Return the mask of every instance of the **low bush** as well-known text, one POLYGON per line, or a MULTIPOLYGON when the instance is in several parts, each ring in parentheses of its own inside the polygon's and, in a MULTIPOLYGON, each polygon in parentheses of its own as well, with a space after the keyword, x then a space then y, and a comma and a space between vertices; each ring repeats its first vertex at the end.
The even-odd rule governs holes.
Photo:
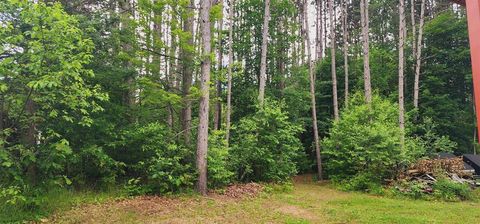
POLYGON ((333 126, 329 132, 329 136, 323 140, 323 153, 325 160, 325 170, 330 177, 340 179, 352 179, 363 178, 362 175, 375 174, 375 182, 388 178, 393 178, 400 169, 399 168, 404 167, 421 155, 423 155, 424 149, 416 140, 406 136, 404 148, 401 145, 401 133, 398 123, 398 106, 378 96, 374 96, 371 105, 365 104, 363 96, 359 94, 355 94, 351 100, 348 109, 342 111, 340 120, 334 122, 333 126))
POLYGON ((148 193, 166 193, 175 192, 188 189, 192 187, 196 178, 196 173, 192 164, 193 155, 192 151, 178 144, 174 140, 174 136, 168 128, 158 123, 152 123, 142 126, 138 126, 123 132, 119 141, 115 144, 115 148, 113 152, 115 159, 125 164, 128 178, 140 178, 141 183, 149 186, 152 191, 148 193))
POLYGON ((370 193, 375 194, 383 194, 383 187, 380 183, 380 181, 377 176, 373 175, 369 173, 360 173, 348 179, 336 180, 334 181, 335 185, 340 189, 346 191, 357 191, 370 193))
POLYGON ((228 169, 230 161, 229 160, 229 149, 225 137, 225 131, 212 131, 209 136, 208 159, 208 182, 210 188, 215 188, 222 187, 232 182, 234 176, 234 172, 228 169))
POLYGON ((279 182, 284 181, 297 173, 297 166, 295 162, 300 154, 302 156, 302 146, 297 136, 302 130, 300 126, 289 121, 288 115, 283 109, 283 105, 277 102, 266 100, 263 107, 259 107, 256 113, 241 120, 232 132, 232 138, 231 161, 236 173, 237 177, 240 181, 272 181, 279 182))
POLYGON ((73 167, 76 169, 70 170, 71 174, 74 178, 74 183, 97 187, 107 187, 112 186, 116 182, 118 175, 123 174, 124 168, 124 164, 120 162, 116 161, 112 158, 100 147, 94 145, 81 149, 74 159, 73 167))
POLYGON ((435 182, 433 186, 433 193, 436 198, 441 200, 450 201, 469 200, 473 198, 473 193, 471 188, 466 184, 457 183, 452 181, 445 178, 442 178, 435 182))

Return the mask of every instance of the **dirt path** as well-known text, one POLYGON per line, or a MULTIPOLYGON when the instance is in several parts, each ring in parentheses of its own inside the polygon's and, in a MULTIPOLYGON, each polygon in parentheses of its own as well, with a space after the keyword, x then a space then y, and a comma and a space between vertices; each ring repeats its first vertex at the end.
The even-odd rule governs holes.
POLYGON ((446 203, 391 199, 360 194, 340 192, 325 183, 316 183, 300 178, 295 181, 294 191, 276 192, 259 195, 253 198, 236 198, 214 195, 208 197, 188 196, 171 198, 159 197, 141 197, 95 205, 87 205, 64 212, 48 222, 55 223, 185 223, 468 223, 479 223, 480 217, 480 203, 446 203))

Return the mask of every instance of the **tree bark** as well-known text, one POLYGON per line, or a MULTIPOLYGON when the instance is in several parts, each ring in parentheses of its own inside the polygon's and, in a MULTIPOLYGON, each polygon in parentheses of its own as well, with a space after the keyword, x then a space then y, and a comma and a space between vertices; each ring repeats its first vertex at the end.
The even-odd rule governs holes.
POLYGON ((368 104, 370 104, 372 100, 371 80, 370 76, 369 55, 369 17, 368 0, 361 0, 360 5, 361 18, 362 30, 362 39, 363 44, 362 45, 364 63, 364 83, 365 99, 368 104))
POLYGON ((231 0, 230 4, 229 15, 229 20, 230 24, 229 29, 229 38, 228 40, 229 44, 228 55, 229 61, 227 79, 227 98, 226 119, 226 138, 227 148, 229 144, 230 135, 231 123, 230 118, 231 120, 231 101, 232 83, 232 79, 233 57, 233 30, 234 20, 233 22, 234 12, 235 0, 231 0))
POLYGON ((303 11, 305 14, 304 19, 305 27, 304 31, 304 35, 306 39, 307 47, 307 51, 308 67, 310 82, 310 95, 311 101, 312 121, 314 136, 314 140, 315 148, 317 163, 317 170, 318 180, 323 180, 322 169, 322 163, 320 149, 320 142, 318 130, 316 111, 315 87, 315 80, 314 65, 312 60, 311 51, 311 46, 309 34, 309 25, 307 13, 307 0, 303 0, 303 11))
MULTIPOLYGON (((410 11, 411 18, 412 34, 412 52, 415 57, 416 53, 416 29, 415 12, 415 0, 411 0, 411 9, 410 7, 411 13, 410 11)), ((415 70, 415 66, 414 64, 414 68, 415 70)))
POLYGON ((416 57, 415 75, 414 86, 414 108, 418 109, 419 95, 419 84, 420 80, 421 62, 422 47, 423 31, 424 22, 425 6, 425 0, 422 0, 421 5, 420 19, 419 30, 417 41, 417 49, 415 57, 416 57))
POLYGON ((260 105, 263 105, 264 100, 265 96, 266 76, 267 62, 266 62, 268 46, 268 34, 270 15, 270 0, 265 0, 264 18, 263 25, 262 37, 261 58, 260 70, 259 83, 259 94, 258 98, 260 105))
POLYGON ((316 47, 316 60, 319 61, 323 58, 323 33, 322 14, 323 0, 316 0, 316 47))
POLYGON ((200 3, 201 7, 200 9, 202 42, 203 48, 201 64, 201 78, 200 87, 201 93, 199 109, 199 122, 197 143, 196 164, 199 174, 197 187, 199 192, 203 195, 207 195, 207 162, 208 140, 209 100, 210 67, 211 63, 210 57, 211 49, 211 41, 210 18, 209 14, 211 5, 210 0, 202 0, 200 3))
MULTIPOLYGON (((214 130, 218 130, 221 129, 221 115, 222 105, 221 101, 222 93, 222 83, 220 78, 217 78, 216 83, 216 97, 215 104, 214 125, 214 130)), ((223 16, 221 17, 219 21, 218 30, 219 28, 218 35, 218 67, 219 73, 220 75, 223 69, 223 45, 222 41, 223 23, 223 16)), ((221 5, 222 11, 223 13, 223 7, 224 1, 220 0, 219 4, 221 5)))
POLYGON ((399 20, 400 18, 399 25, 399 54, 398 77, 398 88, 399 93, 398 97, 399 103, 399 117, 400 137, 400 141, 402 149, 404 145, 404 133, 405 129, 404 118, 404 66, 405 62, 404 51, 404 46, 406 33, 405 28, 406 28, 405 15, 405 0, 399 0, 399 20))
POLYGON ((337 91, 337 87, 336 66, 336 38, 334 16, 334 11, 333 0, 329 0, 328 4, 329 10, 330 24, 331 22, 330 28, 331 50, 331 64, 332 86, 333 105, 334 113, 334 118, 336 121, 339 120, 338 100, 337 91))
MULTIPOLYGON (((135 77, 132 75, 128 75, 126 78, 125 82, 127 83, 127 88, 123 96, 125 105, 129 106, 127 107, 132 107, 135 103, 135 92, 133 88, 133 85, 135 77)), ((131 7, 130 1, 126 0, 120 0, 119 2, 119 6, 122 10, 124 15, 123 16, 126 20, 131 19, 133 12, 132 5, 131 7)), ((130 43, 123 43, 122 46, 122 50, 127 52, 129 54, 132 49, 132 47, 130 43)), ((128 21, 127 22, 123 24, 122 23, 118 24, 120 25, 120 29, 123 29, 128 30, 130 27, 128 21)), ((132 67, 132 63, 128 60, 125 65, 126 69, 132 67)), ((129 114, 128 118, 132 123, 134 120, 133 115, 129 114)))
POLYGON ((348 53, 348 26, 347 28, 348 22, 348 16, 347 11, 348 7, 348 2, 344 0, 342 0, 342 3, 341 3, 343 11, 342 13, 343 17, 342 25, 343 37, 343 45, 344 65, 344 70, 345 82, 344 86, 345 90, 344 89, 345 94, 344 99, 345 107, 348 108, 349 90, 349 74, 348 53))
MULTIPOLYGON (((189 97, 193 74, 194 66, 193 61, 193 52, 189 52, 183 47, 181 52, 182 64, 182 70, 182 93, 183 101, 182 116, 181 121, 184 141, 186 145, 189 145, 191 141, 191 130, 192 108, 191 101, 189 97)), ((187 41, 188 45, 193 47, 194 43, 194 29, 193 24, 194 20, 194 16, 190 15, 186 19, 183 25, 183 30, 191 35, 187 41)), ((195 0, 190 0, 190 4, 187 9, 189 13, 187 14, 191 14, 195 5, 195 0)))

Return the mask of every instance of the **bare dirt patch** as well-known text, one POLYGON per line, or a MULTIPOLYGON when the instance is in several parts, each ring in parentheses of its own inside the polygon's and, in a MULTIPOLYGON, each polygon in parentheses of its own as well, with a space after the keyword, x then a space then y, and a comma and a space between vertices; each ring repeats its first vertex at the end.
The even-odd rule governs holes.
POLYGON ((281 213, 303 219, 312 220, 316 220, 318 217, 312 212, 306 209, 291 205, 283 205, 279 207, 275 210, 281 213))

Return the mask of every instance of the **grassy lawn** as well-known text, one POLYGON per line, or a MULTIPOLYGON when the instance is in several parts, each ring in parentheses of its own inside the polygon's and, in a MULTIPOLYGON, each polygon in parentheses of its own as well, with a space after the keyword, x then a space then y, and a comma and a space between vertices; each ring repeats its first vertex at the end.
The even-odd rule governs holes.
POLYGON ((84 205, 62 213, 48 220, 52 223, 480 223, 480 203, 474 202, 440 202, 384 198, 357 193, 346 193, 335 190, 327 183, 297 182, 293 191, 265 194, 253 199, 235 199, 218 196, 207 197, 193 196, 185 196, 168 198, 162 197, 142 197, 126 200, 113 200, 104 203, 84 205))

